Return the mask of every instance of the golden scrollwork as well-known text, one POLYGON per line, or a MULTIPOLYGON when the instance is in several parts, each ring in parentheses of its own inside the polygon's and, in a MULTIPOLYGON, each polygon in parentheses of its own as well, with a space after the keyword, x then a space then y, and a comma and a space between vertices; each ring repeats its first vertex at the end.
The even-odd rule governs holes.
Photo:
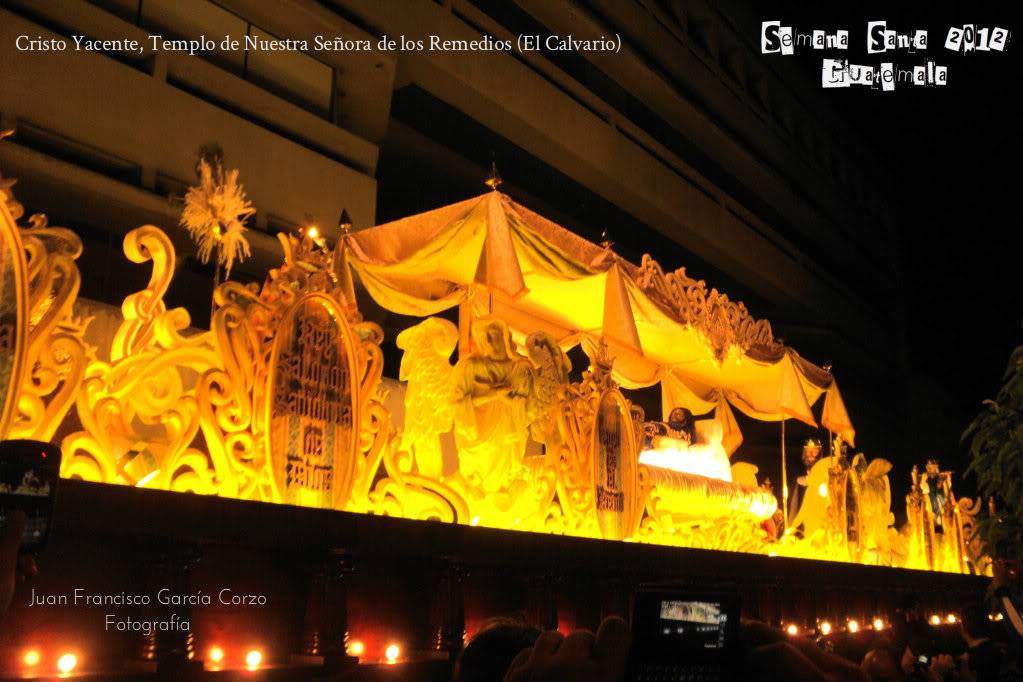
MULTIPOLYGON (((75 262, 82 250, 81 240, 69 229, 50 226, 44 214, 30 216, 28 226, 19 226, 17 222, 25 212, 13 193, 14 180, 0 177, 0 251, 0 274, 3 278, 3 318, 0 322, 0 344, 6 359, 0 365, 0 401, 0 436, 7 438, 51 439, 76 398, 91 351, 82 339, 89 321, 77 318, 72 310, 80 285, 80 275, 75 262)), ((9 136, 12 131, 2 131, 0 140, 9 136)))
POLYGON ((110 344, 110 362, 90 361, 76 406, 82 429, 65 437, 63 476, 265 501, 283 500, 272 464, 268 430, 272 346, 277 329, 303 300, 322 301, 345 331, 344 345, 352 349, 344 380, 352 385, 352 451, 346 451, 338 494, 327 505, 345 509, 361 476, 372 477, 364 460, 383 447, 384 439, 368 437, 374 429, 361 428, 360 419, 379 420, 379 408, 371 407, 382 370, 379 326, 363 322, 333 297, 340 292, 331 273, 332 255, 312 244, 284 238, 285 263, 271 273, 262 287, 227 282, 217 287, 210 331, 185 336, 191 318, 183 308, 168 310, 162 300, 175 270, 175 252, 168 237, 160 229, 147 225, 128 234, 124 243, 125 255, 134 262, 153 262, 148 287, 126 298, 122 307, 123 321, 110 344))
MULTIPOLYGON (((8 220, 10 225, 14 225, 23 216, 24 212, 23 206, 17 201, 14 194, 13 187, 16 183, 15 178, 6 178, 0 172, 0 201, 8 211, 9 215, 8 220)), ((0 132, 0 142, 10 137, 14 134, 14 130, 10 129, 2 129, 0 132)))
POLYGON ((775 339, 769 322, 765 320, 756 320, 750 314, 743 303, 733 301, 726 295, 714 289, 708 290, 704 281, 693 279, 687 275, 684 267, 665 275, 659 263, 647 254, 644 254, 634 280, 650 297, 673 315, 679 322, 692 326, 704 335, 719 360, 727 356, 729 349, 735 346, 745 353, 754 350, 774 356, 782 351, 782 344, 775 339))
POLYGON ((127 296, 122 306, 123 320, 111 342, 109 362, 93 359, 88 365, 75 405, 82 429, 63 438, 62 476, 98 481, 204 493, 218 492, 227 472, 219 471, 195 442, 200 425, 200 409, 196 396, 197 376, 220 363, 209 332, 184 337, 181 332, 190 326, 190 317, 183 308, 167 310, 162 298, 174 274, 175 253, 169 238, 155 226, 144 226, 129 233, 124 240, 124 252, 133 263, 153 262, 152 274, 145 290, 127 296))
POLYGON ((37 214, 29 217, 29 226, 20 230, 26 261, 26 277, 28 289, 27 332, 25 356, 14 418, 8 428, 7 437, 50 440, 73 403, 85 373, 85 368, 92 352, 82 340, 89 321, 74 316, 73 307, 80 285, 80 275, 75 261, 82 252, 81 240, 67 228, 51 227, 45 215, 37 214))
POLYGON ((765 554, 773 549, 766 531, 749 516, 725 516, 703 522, 677 523, 667 523, 652 516, 644 518, 638 530, 636 539, 646 542, 692 548, 765 554))
POLYGON ((8 188, 0 177, 0 439, 6 436, 9 424, 15 415, 22 373, 25 362, 28 298, 26 267, 24 250, 17 225, 6 200, 8 188))
POLYGON ((983 507, 983 501, 979 497, 975 499, 964 497, 957 501, 963 534, 967 561, 975 574, 982 575, 989 575, 991 568, 991 558, 984 554, 982 538, 976 532, 976 518, 983 507))

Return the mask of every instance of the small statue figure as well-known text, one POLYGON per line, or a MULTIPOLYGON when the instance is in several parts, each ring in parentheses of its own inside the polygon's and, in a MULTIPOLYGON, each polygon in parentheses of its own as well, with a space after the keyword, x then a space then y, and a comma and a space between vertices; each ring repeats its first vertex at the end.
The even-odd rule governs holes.
POLYGON ((819 458, 810 468, 806 477, 806 493, 800 502, 798 513, 789 519, 790 529, 797 529, 802 524, 803 530, 803 537, 810 538, 820 529, 825 527, 828 523, 829 510, 831 506, 832 484, 832 471, 840 472, 842 468, 842 459, 837 456, 819 458))
POLYGON ((396 345, 404 351, 399 370, 399 379, 408 383, 404 399, 405 411, 400 447, 413 455, 420 474, 438 479, 443 475, 443 458, 439 435, 451 430, 454 410, 454 388, 452 380, 453 368, 449 360, 458 340, 458 331, 454 324, 442 318, 432 317, 403 331, 396 337, 396 345))
POLYGON ((850 471, 853 477, 858 495, 857 510, 861 535, 858 539, 861 553, 873 552, 877 560, 881 560, 884 554, 890 551, 889 528, 894 522, 894 517, 891 511, 891 493, 888 475, 892 468, 892 463, 879 457, 868 464, 865 457, 861 452, 854 456, 850 471))
POLYGON ((677 407, 670 412, 667 422, 647 422, 644 427, 644 449, 655 449, 668 448, 685 449, 696 441, 695 424, 691 411, 685 408, 677 407))
POLYGON ((551 336, 544 332, 535 332, 526 339, 526 351, 533 370, 532 389, 527 403, 530 437, 543 445, 546 453, 556 453, 562 439, 558 424, 558 414, 565 396, 565 390, 569 383, 571 364, 565 353, 551 336))
POLYGON ((480 319, 471 326, 475 352, 459 361, 455 371, 454 401, 455 439, 459 454, 459 471, 468 481, 478 484, 487 492, 494 492, 506 486, 520 472, 527 436, 526 403, 531 390, 532 372, 529 362, 515 353, 508 329, 503 321, 495 319, 480 319))
POLYGON ((644 446, 640 456, 640 463, 730 482, 732 478, 731 464, 727 453, 722 446, 723 436, 720 423, 715 420, 703 420, 701 428, 697 428, 696 419, 688 409, 677 407, 672 409, 666 422, 645 422, 644 427, 644 446))
POLYGON ((789 518, 796 519, 802 500, 805 499, 808 485, 808 475, 813 466, 819 460, 822 450, 821 440, 811 438, 804 443, 801 457, 805 473, 796 479, 796 485, 792 491, 789 501, 789 518))
POLYGON ((942 514, 951 484, 952 471, 941 471, 938 461, 930 458, 925 465, 925 472, 922 478, 921 487, 929 501, 931 510, 934 517, 935 529, 937 533, 943 533, 943 525, 942 514))

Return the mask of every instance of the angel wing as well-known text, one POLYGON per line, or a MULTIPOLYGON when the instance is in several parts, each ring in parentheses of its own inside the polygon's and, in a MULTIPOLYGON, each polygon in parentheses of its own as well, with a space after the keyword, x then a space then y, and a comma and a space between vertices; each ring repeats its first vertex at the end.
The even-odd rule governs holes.
POLYGON ((439 435, 451 430, 454 407, 454 386, 452 378, 453 367, 449 359, 458 340, 458 330, 451 321, 432 317, 399 333, 395 343, 403 352, 398 378, 408 383, 404 401, 405 411, 400 448, 413 453, 420 473, 439 478, 443 473, 443 461, 439 435))
POLYGON ((863 475, 863 491, 865 506, 873 522, 879 525, 878 534, 886 533, 887 526, 895 522, 891 512, 891 497, 890 484, 887 474, 892 470, 892 464, 884 459, 878 458, 871 461, 863 475))

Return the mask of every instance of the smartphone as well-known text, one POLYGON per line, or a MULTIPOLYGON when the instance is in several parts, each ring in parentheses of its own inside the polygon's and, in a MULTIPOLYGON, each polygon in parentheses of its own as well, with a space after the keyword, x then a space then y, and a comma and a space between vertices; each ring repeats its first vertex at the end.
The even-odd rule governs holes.
POLYGON ((54 499, 59 478, 61 451, 59 447, 50 443, 27 440, 0 441, 0 526, 6 523, 7 515, 14 510, 22 510, 28 519, 20 546, 20 552, 36 552, 42 549, 48 537, 54 499))
POLYGON ((708 682, 731 680, 736 654, 739 620, 739 600, 736 594, 687 589, 658 588, 641 588, 634 597, 632 612, 632 642, 628 679, 637 682, 649 680, 708 682))

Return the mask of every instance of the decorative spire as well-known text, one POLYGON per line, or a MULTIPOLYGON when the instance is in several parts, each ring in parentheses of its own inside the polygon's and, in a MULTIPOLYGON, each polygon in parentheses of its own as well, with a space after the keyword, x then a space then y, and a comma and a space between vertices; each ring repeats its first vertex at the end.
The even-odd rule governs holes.
POLYGON ((610 239, 609 231, 605 228, 602 232, 600 238, 600 245, 606 250, 611 250, 615 243, 610 239))
POLYGON ((352 221, 346 209, 343 208, 338 222, 339 234, 342 238, 346 237, 350 234, 352 227, 352 221))
POLYGON ((503 181, 498 172, 496 162, 492 160, 490 172, 487 178, 485 179, 484 184, 491 188, 493 191, 497 191, 498 187, 503 183, 503 181))

